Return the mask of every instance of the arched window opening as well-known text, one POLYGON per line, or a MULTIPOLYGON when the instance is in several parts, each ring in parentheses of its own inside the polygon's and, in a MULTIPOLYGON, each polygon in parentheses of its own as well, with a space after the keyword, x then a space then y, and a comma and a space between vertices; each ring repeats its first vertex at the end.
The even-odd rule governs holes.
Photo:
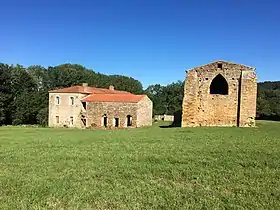
POLYGON ((55 98, 55 104, 58 105, 60 104, 60 98, 61 97, 57 96, 55 98))
POLYGON ((70 105, 74 105, 74 97, 70 97, 70 102, 69 100, 70 104, 70 105))
POLYGON ((131 115, 127 115, 127 127, 133 126, 132 125, 132 116, 131 115))
POLYGON ((107 121, 108 119, 106 114, 104 114, 102 118, 102 126, 107 127, 107 121))
POLYGON ((74 124, 74 120, 73 116, 70 116, 70 125, 73 126, 74 124))
POLYGON ((212 81, 210 87, 210 94, 215 94, 228 95, 228 84, 225 78, 220 74, 218 74, 212 81))

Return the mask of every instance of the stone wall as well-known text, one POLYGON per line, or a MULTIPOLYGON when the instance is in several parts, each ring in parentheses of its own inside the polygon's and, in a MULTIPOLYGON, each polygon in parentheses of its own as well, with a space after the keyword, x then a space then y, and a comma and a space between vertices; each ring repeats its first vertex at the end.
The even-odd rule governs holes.
POLYGON ((83 127, 83 125, 81 121, 81 112, 84 111, 82 103, 81 104, 81 99, 87 95, 76 93, 49 93, 49 116, 48 123, 49 127, 61 127, 65 126, 70 127, 83 127), (70 99, 70 97, 74 97, 74 103, 72 106, 70 99), (56 104, 55 99, 56 101, 56 97, 59 97, 59 104, 56 104), (71 117, 73 117, 73 125, 71 122, 71 117), (57 117, 59 118, 59 122, 57 124, 57 117))
POLYGON ((241 81, 241 86, 240 107, 240 118, 239 122, 240 126, 244 127, 248 127, 255 126, 256 107, 257 95, 257 80, 256 73, 251 71, 244 71, 242 72, 241 81))
POLYGON ((143 126, 152 125, 152 101, 148 97, 144 97, 142 100, 137 103, 119 102, 87 102, 87 126, 91 127, 95 127, 99 128, 104 127, 104 114, 107 118, 107 128, 115 128, 115 118, 118 118, 118 124, 119 122, 118 128, 124 128, 128 127, 128 120, 128 116, 130 117, 132 124, 130 127, 139 127, 143 126))
POLYGON ((137 127, 146 126, 151 126, 152 124, 152 118, 153 104, 151 100, 146 96, 142 99, 142 100, 138 102, 137 107, 138 105, 137 112, 137 127))
POLYGON ((187 72, 187 77, 185 82, 184 99, 183 99, 182 127, 201 126, 254 126, 254 120, 256 105, 256 86, 257 84, 254 69, 246 66, 222 61, 218 61, 199 67, 192 69, 187 72), (210 94, 210 87, 213 80, 219 74, 225 79, 228 86, 228 94, 210 94), (246 75, 250 74, 252 77, 244 77, 246 71, 246 75))
POLYGON ((132 119, 132 126, 130 127, 136 127, 137 111, 137 103, 132 103, 112 102, 88 102, 87 105, 87 126, 91 127, 95 127, 99 128, 103 127, 103 117, 106 113, 107 119, 107 127, 109 128, 113 128, 114 126, 114 122, 115 118, 119 118, 119 127, 127 127, 127 116, 130 115, 132 119))

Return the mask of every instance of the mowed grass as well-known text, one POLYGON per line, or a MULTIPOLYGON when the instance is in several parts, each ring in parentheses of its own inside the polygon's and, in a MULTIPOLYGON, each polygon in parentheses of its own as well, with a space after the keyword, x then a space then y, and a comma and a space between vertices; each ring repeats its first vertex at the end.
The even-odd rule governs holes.
POLYGON ((0 127, 0 209, 189 209, 280 209, 280 123, 274 122, 257 122, 258 128, 160 128, 158 123, 152 127, 126 130, 88 130, 37 128, 7 127, 0 127))

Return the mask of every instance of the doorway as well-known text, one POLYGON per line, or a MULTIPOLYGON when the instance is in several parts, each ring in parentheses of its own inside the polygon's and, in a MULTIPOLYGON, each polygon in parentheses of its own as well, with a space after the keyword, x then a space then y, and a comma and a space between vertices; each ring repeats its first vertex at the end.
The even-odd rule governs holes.
POLYGON ((102 119, 102 123, 105 128, 107 127, 107 123, 108 119, 106 114, 104 114, 102 119))
POLYGON ((132 116, 131 115, 127 115, 127 127, 133 126, 132 125, 132 116))
POLYGON ((119 118, 114 118, 114 125, 115 127, 119 127, 119 118))

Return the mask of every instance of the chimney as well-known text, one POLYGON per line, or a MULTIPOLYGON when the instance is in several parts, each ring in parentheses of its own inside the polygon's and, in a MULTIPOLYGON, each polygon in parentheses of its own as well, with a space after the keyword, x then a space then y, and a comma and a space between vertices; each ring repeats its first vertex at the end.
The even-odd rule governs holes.
POLYGON ((82 83, 83 88, 84 87, 88 87, 88 83, 82 83))
POLYGON ((114 90, 114 86, 112 85, 110 85, 109 88, 109 90, 114 90))

